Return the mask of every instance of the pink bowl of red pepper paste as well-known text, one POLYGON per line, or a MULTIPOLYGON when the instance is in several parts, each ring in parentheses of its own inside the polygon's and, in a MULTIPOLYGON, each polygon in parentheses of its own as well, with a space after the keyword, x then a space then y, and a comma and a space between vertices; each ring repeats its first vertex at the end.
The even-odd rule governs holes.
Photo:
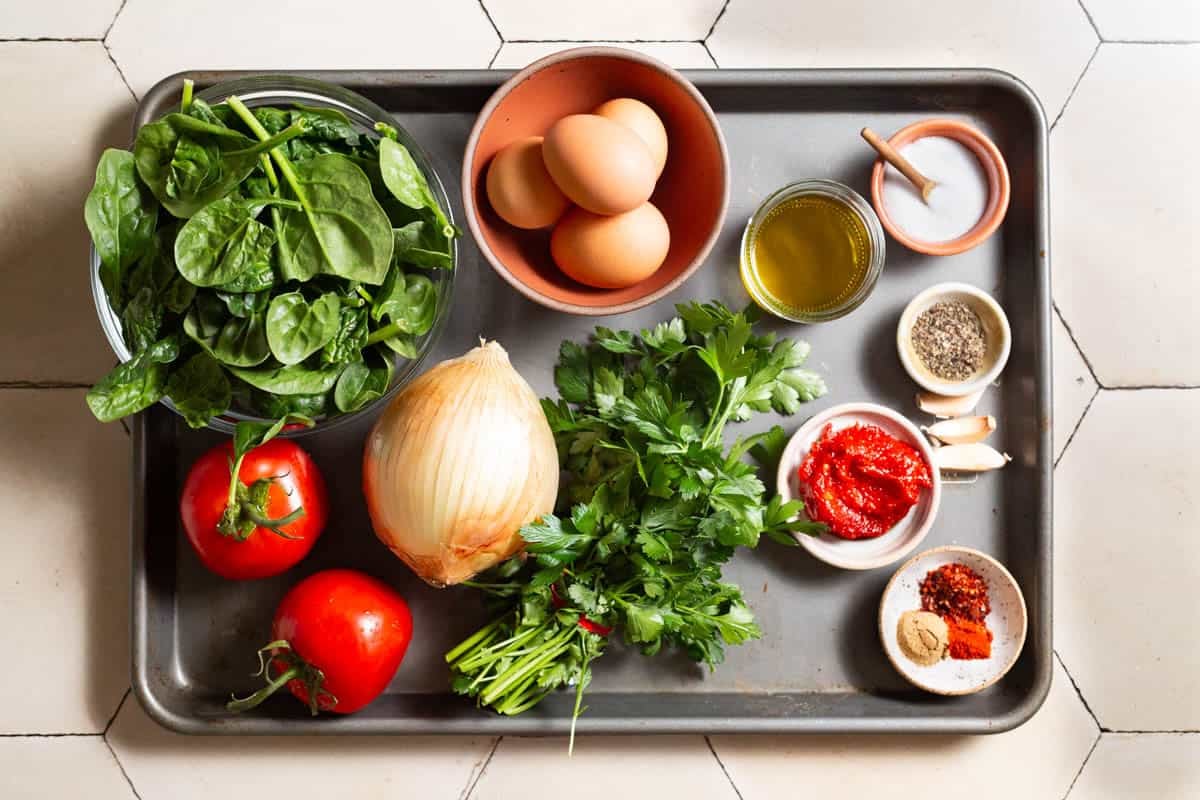
POLYGON ((941 484, 928 441, 910 421, 893 410, 876 404, 858 403, 835 406, 813 417, 796 432, 782 455, 777 478, 779 490, 785 500, 802 500, 808 520, 824 524, 826 531, 817 536, 797 534, 798 542, 820 560, 845 569, 872 569, 893 563, 911 552, 930 530, 940 504, 941 484))

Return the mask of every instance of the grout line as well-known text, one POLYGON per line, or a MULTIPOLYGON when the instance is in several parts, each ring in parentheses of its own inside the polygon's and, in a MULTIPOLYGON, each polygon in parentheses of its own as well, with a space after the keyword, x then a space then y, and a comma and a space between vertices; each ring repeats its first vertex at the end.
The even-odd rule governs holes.
POLYGON ((722 19, 728 8, 730 0, 725 0, 725 1, 704 38, 705 42, 706 42, 708 38, 712 36, 718 23, 722 19))
POLYGON ((1077 0, 1079 6, 1083 12, 1087 20, 1100 41, 1104 41, 1104 38, 1099 29, 1092 15, 1082 0, 1077 0))
POLYGON ((0 381, 0 390, 7 389, 90 389, 92 384, 88 383, 68 381, 0 381))
POLYGON ((136 800, 141 800, 141 797, 118 755, 116 751, 105 736, 103 739, 105 745, 108 749, 130 789, 133 796, 136 800))
POLYGON ((117 20, 123 11, 128 0, 121 0, 120 5, 112 20, 109 24, 102 38, 106 41, 114 26, 117 20))
POLYGON ((1054 654, 1081 702, 1096 726, 1098 731, 1103 732, 1104 728, 1100 723, 1097 716, 1088 703, 1076 681, 1071 674, 1059 652, 1055 649, 1054 654))
POLYGON ((469 800, 479 782, 482 778, 493 758, 500 744, 504 737, 499 735, 494 741, 491 748, 486 756, 482 761, 480 766, 478 772, 469 777, 468 783, 464 790, 460 795, 459 800, 469 800))
POLYGON ((488 62, 487 69, 493 69, 496 61, 505 44, 504 40, 501 40, 492 56, 488 62))
POLYGON ((1053 464, 1053 469, 1057 469, 1058 466, 1073 440, 1079 431, 1084 419, 1087 415, 1101 389, 1097 386, 1071 431, 1064 443, 1062 451, 1059 453, 1053 464))
POLYGON ((131 688, 127 688, 113 713, 106 724, 102 734, 106 736, 116 719, 131 692, 131 688))
POLYGON ((1143 40, 1129 39, 1105 39, 1105 43, 1128 45, 1159 45, 1190 46, 1200 44, 1200 40, 1151 40, 1147 39, 1143 40))
POLYGON ((1098 746, 1103 736, 1103 733, 1097 733, 1096 737, 1091 747, 1080 765, 1062 799, 1067 800, 1074 788, 1079 778, 1082 774, 1087 764, 1098 746))
POLYGON ((1062 107, 1049 127, 1049 132, 1052 132, 1064 114, 1070 102, 1099 51, 1103 41, 1099 39, 1091 55, 1073 85, 1062 107))
POLYGON ((135 104, 139 103, 139 98, 130 85, 123 71, 114 56, 106 41, 101 42, 109 59, 116 70, 118 75, 128 91, 135 104))
POLYGON ((97 733, 0 733, 0 739, 7 738, 84 738, 88 737, 103 736, 102 732, 97 733))
POLYGON ((717 753, 710 737, 706 734, 703 738, 710 751, 728 782, 738 800, 744 800, 743 796, 733 780, 724 764, 717 753))
POLYGON ((1103 734, 1124 735, 1158 735, 1162 736, 1173 735, 1183 735, 1187 736, 1192 735, 1200 735, 1200 729, 1119 729, 1101 728, 1103 734))
POLYGON ((498 37, 502 45, 505 41, 503 36, 483 1, 484 0, 478 0, 478 3, 486 18, 498 37))
POLYGON ((1067 333, 1069 338, 1083 361, 1097 386, 1101 388, 1107 388, 1099 379, 1094 367, 1081 346, 1073 330, 1058 306, 1056 301, 1052 301, 1052 306, 1067 333))
POLYGON ((0 45, 8 43, 36 43, 41 42, 56 43, 79 43, 102 42, 103 37, 15 37, 11 38, 0 38, 0 45))
POLYGON ((604 42, 618 44, 666 44, 671 43, 704 44, 702 39, 621 39, 595 38, 593 39, 505 39, 505 43, 523 44, 528 43, 541 44, 545 43, 554 44, 593 44, 597 42, 604 42))
POLYGON ((1108 386, 1100 387, 1108 391, 1131 391, 1154 390, 1175 390, 1184 391, 1200 389, 1200 385, 1194 384, 1141 384, 1143 385, 1120 386, 1108 386))
POLYGON ((720 68, 720 66, 716 59, 707 42, 707 40, 700 42, 706 52, 710 60, 712 61, 714 68, 720 68))

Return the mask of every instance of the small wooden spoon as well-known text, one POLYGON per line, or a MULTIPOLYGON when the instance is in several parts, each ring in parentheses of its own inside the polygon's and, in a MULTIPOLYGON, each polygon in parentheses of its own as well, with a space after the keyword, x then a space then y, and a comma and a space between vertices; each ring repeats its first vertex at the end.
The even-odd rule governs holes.
POLYGON ((892 165, 908 179, 920 191, 923 201, 928 204, 930 194, 937 185, 935 181, 923 175, 903 156, 885 140, 868 127, 864 127, 861 131, 862 136, 879 154, 886 161, 892 165))

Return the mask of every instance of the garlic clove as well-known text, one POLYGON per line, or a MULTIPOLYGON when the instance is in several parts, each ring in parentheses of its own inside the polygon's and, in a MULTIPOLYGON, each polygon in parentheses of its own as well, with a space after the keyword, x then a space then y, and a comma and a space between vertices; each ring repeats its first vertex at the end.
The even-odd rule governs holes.
POLYGON ((969 444, 953 444, 933 449, 934 465, 943 470, 976 473, 1001 468, 1011 461, 1011 457, 983 443, 973 443, 969 444))
POLYGON ((985 390, 981 390, 975 393, 961 396, 947 396, 935 394, 931 392, 917 392, 916 397, 916 404, 923 411, 939 418, 950 418, 970 414, 977 406, 985 390))
POLYGON ((969 444, 982 441, 996 429, 998 423, 993 415, 983 416, 961 417, 944 420, 922 428, 927 434, 940 442, 948 445, 961 444, 969 444))

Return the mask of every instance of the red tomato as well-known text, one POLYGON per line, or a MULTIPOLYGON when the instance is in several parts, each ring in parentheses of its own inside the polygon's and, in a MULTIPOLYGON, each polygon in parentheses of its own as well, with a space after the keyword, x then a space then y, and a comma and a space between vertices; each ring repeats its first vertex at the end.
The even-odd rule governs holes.
POLYGON ((293 566, 309 553, 324 529, 328 515, 328 502, 324 481, 311 457, 297 445, 287 440, 273 439, 247 452, 242 462, 238 477, 243 486, 239 491, 238 520, 245 524, 241 530, 223 532, 220 526, 228 504, 230 487, 230 465, 233 458, 232 444, 227 442, 208 451, 192 465, 184 484, 180 502, 180 512, 185 532, 202 562, 215 573, 229 579, 252 579, 275 575, 293 566), (262 527, 261 522, 284 519, 301 507, 304 511, 297 519, 278 526, 262 527))
POLYGON ((353 713, 370 703, 387 687, 403 659, 412 637, 412 618, 405 600, 383 582, 350 569, 331 569, 314 574, 293 587, 282 600, 274 617, 270 685, 247 700, 230 703, 231 710, 244 710, 264 700, 284 679, 289 690, 316 713, 318 709, 344 714, 353 713))

